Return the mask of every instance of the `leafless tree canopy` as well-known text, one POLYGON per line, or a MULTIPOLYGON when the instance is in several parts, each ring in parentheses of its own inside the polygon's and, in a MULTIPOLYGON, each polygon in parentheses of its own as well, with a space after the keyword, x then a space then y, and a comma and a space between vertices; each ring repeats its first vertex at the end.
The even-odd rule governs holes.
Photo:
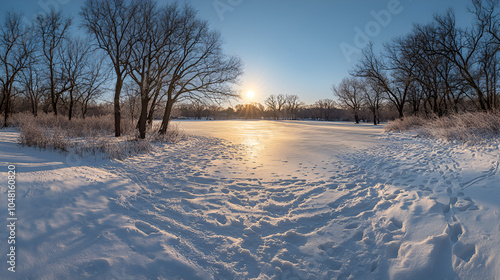
POLYGON ((36 34, 40 42, 40 46, 41 52, 40 57, 42 66, 45 71, 44 78, 46 80, 53 112, 56 116, 58 113, 58 105, 62 97, 62 94, 70 88, 66 80, 61 79, 62 72, 58 71, 61 64, 61 56, 59 55, 60 51, 64 46, 68 37, 68 33, 71 25, 71 19, 65 19, 61 12, 57 12, 51 11, 50 13, 44 14, 37 17, 35 24, 36 34))
POLYGON ((176 35, 170 45, 170 50, 173 54, 173 62, 165 78, 166 103, 160 133, 165 133, 167 129, 173 105, 182 98, 188 98, 196 100, 208 99, 214 101, 219 101, 229 97, 235 97, 238 95, 232 90, 231 85, 237 82, 238 77, 242 74, 242 63, 239 58, 225 55, 222 48, 222 41, 220 33, 210 30, 207 22, 197 18, 195 10, 189 6, 185 6, 178 8, 175 6, 179 27, 176 35))
POLYGON ((218 32, 210 30, 207 22, 199 19, 195 10, 187 5, 169 4, 161 6, 154 1, 134 1, 128 2, 116 0, 110 1, 87 0, 81 13, 85 28, 94 36, 99 47, 107 53, 114 67, 116 80, 115 93, 115 112, 117 136, 119 136, 120 102, 120 93, 125 79, 130 78, 136 86, 140 97, 140 113, 137 125, 141 139, 145 137, 147 122, 151 123, 155 111, 164 100, 165 111, 162 122, 160 133, 166 132, 174 104, 180 100, 187 98, 194 100, 219 100, 236 95, 232 90, 231 86, 242 73, 242 64, 239 58, 225 56, 222 47, 222 40, 218 32))
POLYGON ((127 66, 132 53, 131 48, 137 39, 133 37, 136 19, 135 15, 138 11, 139 1, 132 1, 130 4, 123 0, 111 0, 107 1, 99 0, 86 0, 80 14, 83 22, 83 26, 86 30, 95 40, 99 48, 103 50, 107 55, 112 64, 115 74, 116 79, 114 96, 115 136, 119 137, 121 134, 121 129, 120 96, 124 81, 128 74, 128 70, 127 66))
POLYGON ((487 111, 499 110, 500 106, 497 90, 499 83, 498 77, 499 69, 499 30, 500 24, 498 12, 499 0, 473 0, 470 11, 477 19, 467 28, 457 26, 455 14, 452 10, 435 16, 433 21, 425 24, 415 24, 411 32, 392 41, 384 46, 384 51, 379 54, 375 53, 373 44, 364 50, 361 60, 350 73, 354 76, 366 79, 373 89, 392 103, 402 117, 406 114, 421 114, 443 116, 448 114, 474 110, 487 111))
POLYGON ((332 90, 334 94, 338 99, 342 105, 352 110, 353 111, 356 123, 360 123, 359 113, 363 104, 366 92, 366 87, 362 80, 357 78, 344 78, 338 86, 333 86, 332 90))
POLYGON ((0 27, 0 61, 1 65, 0 74, 0 81, 2 89, 2 93, 0 103, 0 107, 4 112, 4 127, 8 125, 8 118, 11 108, 10 104, 15 82, 20 78, 22 71, 30 66, 31 59, 32 55, 36 48, 32 29, 24 27, 21 14, 7 13, 5 18, 0 27))

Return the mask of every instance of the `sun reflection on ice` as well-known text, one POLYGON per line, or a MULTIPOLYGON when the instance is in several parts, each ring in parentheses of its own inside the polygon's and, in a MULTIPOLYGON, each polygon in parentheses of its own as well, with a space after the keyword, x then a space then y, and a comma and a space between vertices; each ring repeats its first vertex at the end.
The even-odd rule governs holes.
POLYGON ((258 137, 254 137, 251 136, 243 138, 242 145, 244 145, 246 149, 248 155, 255 158, 256 157, 258 157, 263 147, 262 143, 261 142, 258 137))

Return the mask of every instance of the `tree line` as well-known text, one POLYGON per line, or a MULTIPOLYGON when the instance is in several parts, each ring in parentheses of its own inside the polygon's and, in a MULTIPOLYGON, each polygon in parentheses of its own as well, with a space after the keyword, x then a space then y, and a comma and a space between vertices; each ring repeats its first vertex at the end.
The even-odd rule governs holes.
POLYGON ((75 115, 76 104, 80 104, 81 114, 85 118, 89 104, 103 94, 103 86, 108 78, 107 73, 102 61, 89 43, 85 39, 69 37, 72 21, 63 17, 61 13, 52 12, 42 16, 37 17, 31 26, 26 26, 23 22, 21 14, 7 12, 0 29, 0 61, 2 66, 0 70, 0 81, 2 88, 1 92, 0 105, 3 114, 3 125, 6 126, 13 106, 12 101, 17 96, 22 96, 29 105, 29 110, 36 116, 41 108, 45 112, 52 111, 56 116, 62 104, 67 108, 69 120, 75 115))
MULTIPOLYGON (((264 104, 255 102, 253 103, 239 104, 228 107, 222 107, 216 104, 197 101, 179 103, 175 108, 172 114, 173 118, 201 119, 214 120, 241 119, 291 120, 341 121, 353 121, 355 120, 352 110, 344 107, 332 99, 321 99, 312 104, 307 105, 303 102, 295 95, 289 95, 281 94, 279 95, 272 95, 265 100, 264 104)), ((381 121, 394 120, 397 116, 390 104, 381 104, 377 124, 381 121)), ((371 112, 366 107, 362 107, 358 112, 357 117, 359 122, 373 122, 373 118, 371 112)), ((132 112, 136 112, 140 109, 136 105, 132 112)))
POLYGON ((345 78, 332 89, 341 104, 352 111, 356 117, 363 107, 368 108, 376 121, 382 103, 387 102, 397 111, 398 117, 402 118, 406 115, 444 116, 456 113, 471 111, 493 112, 500 108, 498 89, 499 85, 499 73, 500 21, 498 0, 473 0, 469 11, 474 17, 474 22, 465 28, 458 25, 454 11, 450 10, 443 14, 435 15, 433 21, 425 24, 415 24, 410 32, 396 38, 384 45, 382 52, 376 52, 373 43, 364 49, 360 60, 350 72, 350 77, 345 78))
POLYGON ((109 107, 97 101, 112 87, 113 94, 112 109, 115 121, 115 136, 120 136, 124 109, 136 123, 140 138, 144 138, 147 126, 156 118, 162 120, 160 133, 166 133, 171 116, 210 117, 258 119, 304 119, 372 121, 377 124, 384 120, 410 115, 441 116, 468 111, 496 111, 500 106, 498 87, 500 33, 499 0, 473 0, 469 10, 474 19, 470 26, 458 26, 453 10, 435 16, 431 22, 414 25, 411 31, 386 43, 379 52, 372 43, 362 51, 361 60, 350 70, 350 75, 331 88, 336 100, 328 99, 320 100, 311 105, 306 105, 295 95, 273 94, 263 103, 241 104, 223 110, 217 103, 239 95, 232 89, 242 72, 242 61, 238 58, 224 53, 221 36, 217 31, 211 30, 207 22, 198 18, 197 11, 188 5, 172 4, 159 5, 154 0, 86 0, 80 12, 81 26, 74 26, 73 21, 54 11, 38 16, 31 25, 24 24, 21 13, 8 12, 0 26, 0 82, 1 86, 0 111, 3 117, 3 127, 7 126, 15 105, 29 110, 36 116, 41 109, 44 113, 63 114, 70 119, 76 115, 84 118, 91 111, 109 107), (86 34, 86 38, 74 34, 86 34))
POLYGON ((72 20, 55 11, 38 16, 30 26, 25 25, 20 14, 8 11, 0 28, 0 60, 3 66, 0 70, 0 82, 2 86, 0 109, 4 117, 3 126, 7 126, 9 116, 12 112, 12 100, 18 96, 29 102, 32 113, 36 116, 40 108, 45 112, 51 112, 57 116, 63 108, 70 121, 77 107, 81 109, 80 116, 85 117, 90 104, 95 104, 109 86, 114 83, 113 107, 115 123, 115 136, 121 136, 121 108, 123 104, 122 90, 126 84, 140 97, 137 127, 140 139, 145 137, 147 125, 162 105, 163 113, 160 134, 166 133, 174 104, 185 99, 218 101, 237 96, 232 87, 242 73, 242 62, 238 57, 225 54, 221 35, 210 28, 208 22, 200 19, 192 6, 173 3, 161 5, 152 0, 86 0, 80 12, 82 26, 72 26, 72 20), (74 36, 76 28, 86 33, 87 37, 74 36))

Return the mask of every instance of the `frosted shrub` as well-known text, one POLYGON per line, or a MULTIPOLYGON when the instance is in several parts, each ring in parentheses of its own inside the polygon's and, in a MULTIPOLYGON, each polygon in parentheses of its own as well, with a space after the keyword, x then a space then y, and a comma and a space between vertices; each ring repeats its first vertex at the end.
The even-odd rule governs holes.
POLYGON ((398 119, 389 123, 389 124, 385 126, 385 130, 388 131, 401 132, 411 130, 424 125, 428 122, 428 120, 417 116, 410 116, 402 119, 398 119))
POLYGON ((114 119, 112 115, 96 117, 88 117, 84 119, 78 118, 74 118, 70 122, 66 116, 55 116, 51 114, 46 114, 42 113, 35 117, 33 115, 24 113, 14 115, 13 122, 16 126, 21 127, 29 123, 34 123, 41 128, 47 128, 51 129, 55 128, 59 128, 63 131, 70 137, 88 137, 94 135, 110 134, 114 132, 114 119))
POLYGON ((181 130, 179 128, 177 124, 169 124, 169 126, 167 131, 163 136, 159 133, 158 133, 160 126, 161 125, 153 125, 151 129, 150 127, 149 134, 149 138, 151 142, 175 143, 177 143, 186 138, 187 138, 187 135, 181 130))
POLYGON ((55 150, 68 151, 68 148, 72 147, 71 146, 71 144, 67 136, 65 131, 59 128, 55 128, 53 131, 49 132, 50 136, 49 145, 47 145, 51 147, 55 150))
POLYGON ((23 145, 38 147, 41 149, 50 148, 57 150, 68 151, 68 149, 71 145, 69 140, 66 134, 62 129, 56 128, 49 130, 40 127, 34 122, 27 122, 20 126, 21 135, 20 138, 20 143, 23 145))
POLYGON ((417 132, 420 136, 442 139, 448 141, 456 141, 473 144, 483 142, 496 137, 500 137, 500 113, 473 112, 469 113, 457 114, 439 118, 428 119, 428 120, 416 117, 409 117, 392 122, 385 127, 386 131, 394 131, 399 132, 412 130, 417 132))
POLYGON ((114 116, 89 117, 85 119, 73 119, 70 121, 65 117, 46 114, 40 114, 37 118, 30 114, 16 114, 13 119, 13 123, 19 127, 21 133, 19 141, 22 145, 37 147, 41 149, 45 149, 50 148, 67 152, 71 149, 75 153, 82 155, 86 154, 101 155, 111 158, 121 159, 141 153, 146 153, 150 151, 152 143, 156 142, 171 143, 176 143, 187 137, 179 129, 177 125, 170 125, 170 128, 165 135, 158 134, 159 124, 156 124, 149 128, 146 139, 137 139, 135 125, 134 121, 127 119, 122 120, 122 137, 118 139, 114 137, 114 116))
POLYGON ((24 145, 31 146, 33 146, 41 148, 46 148, 48 143, 48 140, 45 134, 45 131, 34 123, 26 123, 19 127, 21 132, 20 139, 20 143, 24 145))

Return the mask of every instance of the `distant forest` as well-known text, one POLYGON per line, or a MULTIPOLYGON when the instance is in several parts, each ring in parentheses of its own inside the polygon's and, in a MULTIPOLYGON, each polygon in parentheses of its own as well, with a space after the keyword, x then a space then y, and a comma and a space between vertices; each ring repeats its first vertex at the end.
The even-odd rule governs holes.
MULTIPOLYGON (((322 99, 310 105, 306 105, 295 95, 271 95, 265 102, 265 104, 255 103, 238 104, 234 106, 227 107, 205 104, 201 102, 193 102, 180 104, 176 107, 172 117, 176 119, 202 119, 215 120, 238 119, 255 119, 278 120, 306 120, 329 121, 355 121, 352 110, 345 108, 331 99, 322 99)), ((384 104, 380 111, 382 120, 387 121, 397 118, 395 111, 389 104, 384 104)), ((373 122, 372 113, 366 108, 360 108, 359 115, 359 122, 373 122)))

